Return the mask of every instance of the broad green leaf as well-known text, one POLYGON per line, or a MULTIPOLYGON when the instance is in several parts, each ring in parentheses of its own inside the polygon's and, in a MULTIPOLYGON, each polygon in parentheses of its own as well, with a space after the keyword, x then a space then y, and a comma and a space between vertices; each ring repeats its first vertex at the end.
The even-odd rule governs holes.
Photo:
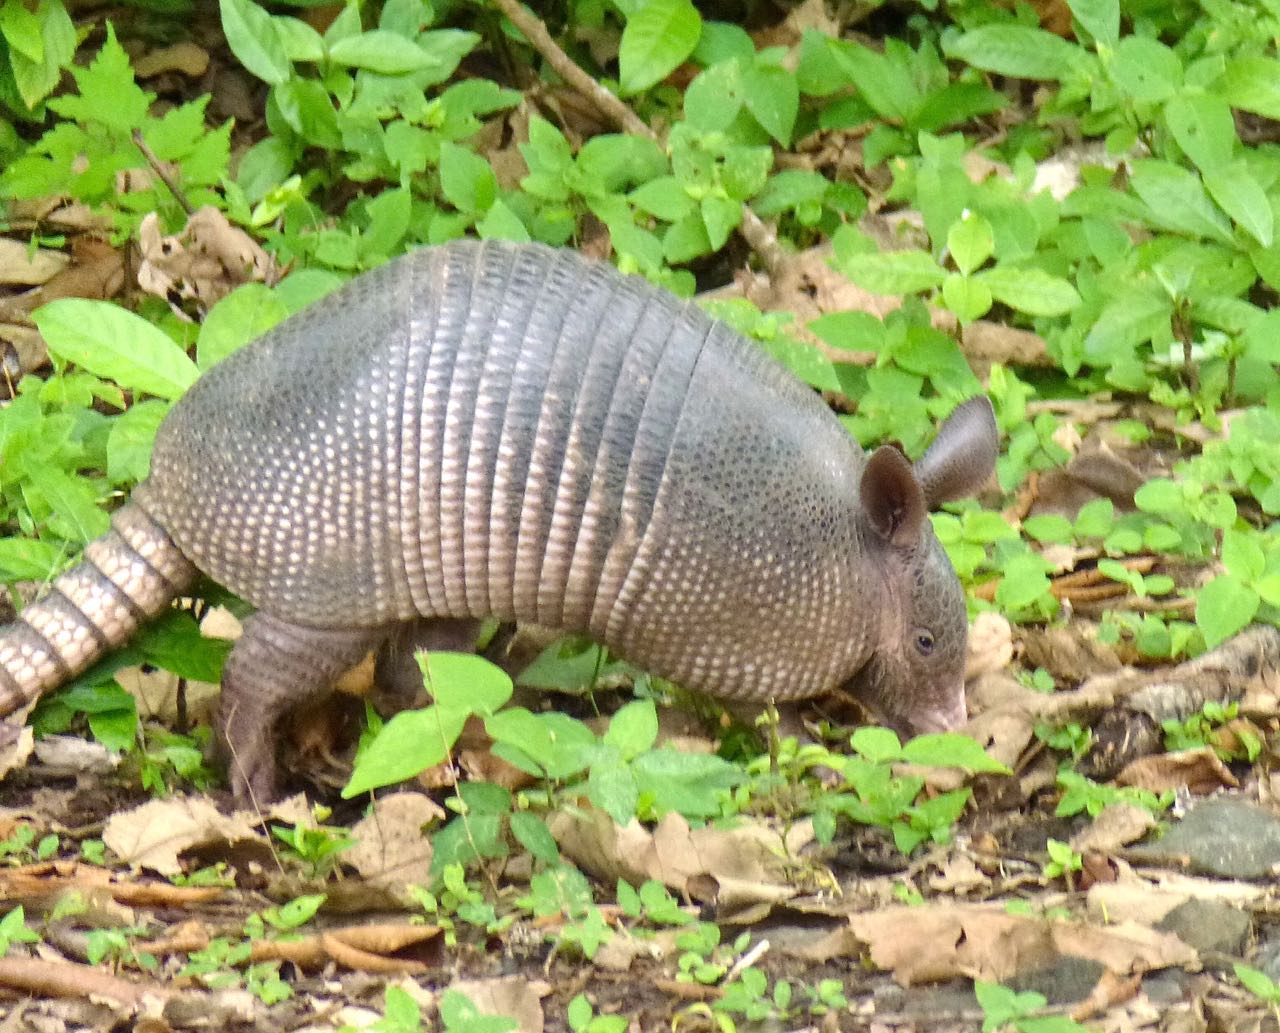
POLYGON ((1160 42, 1143 36, 1126 36, 1117 47, 1109 70, 1112 79, 1120 89, 1136 101, 1156 103, 1167 100, 1178 91, 1182 83, 1182 65, 1176 53, 1160 42))
POLYGON ((428 67, 434 63, 434 59, 415 43, 395 33, 376 29, 345 38, 331 45, 329 49, 329 59, 337 64, 364 69, 386 75, 404 74, 428 67))
POLYGON ((1202 171, 1203 182, 1214 200, 1236 223, 1265 248, 1270 247, 1274 238, 1275 214, 1267 193, 1253 176, 1246 162, 1239 160, 1202 171))
POLYGON ((948 56, 985 70, 1012 77, 1036 80, 1063 79, 1082 57, 1078 48, 1057 36, 1042 29, 1010 24, 993 24, 976 28, 948 41, 944 48, 948 56))
POLYGON ((624 706, 614 714, 603 737, 604 742, 617 748, 626 759, 631 759, 654 746, 658 733, 658 724, 656 710, 651 700, 638 700, 624 706))
POLYGON ((272 85, 281 85, 289 79, 292 69, 283 40, 273 17, 251 0, 220 0, 221 18, 224 35, 234 55, 251 74, 272 85))
POLYGON ((724 61, 698 73, 685 91, 685 121, 705 133, 721 133, 731 125, 742 107, 742 96, 745 92, 741 65, 735 61, 724 61))
POLYGON ((97 123, 121 133, 128 133, 143 123, 155 95, 143 91, 136 83, 128 56, 117 40, 109 22, 107 36, 98 54, 87 67, 72 69, 79 96, 62 95, 50 100, 49 107, 67 119, 85 123, 97 123))
POLYGON ((197 339, 196 354, 197 365, 201 371, 206 371, 235 350, 269 330, 286 317, 288 312, 283 302, 277 299, 271 289, 260 283, 247 283, 237 288, 214 305, 204 319, 197 339))
POLYGON ((1223 533, 1221 555, 1222 561, 1228 572, 1246 582, 1251 582, 1261 576, 1265 568, 1266 560, 1263 550, 1257 539, 1258 535, 1254 532, 1244 532, 1228 527, 1223 533))
POLYGON ((959 767, 969 772, 1009 773, 1009 769, 1003 764, 989 756, 976 741, 965 735, 953 733, 919 735, 902 746, 902 757, 909 762, 926 765, 959 767))
POLYGON ((516 213, 502 199, 496 199, 482 219, 477 222, 476 229, 481 239, 499 239, 520 242, 529 242, 531 238, 530 233, 516 213))
POLYGON ((1195 165, 1203 172, 1223 166, 1230 161, 1237 142, 1234 120, 1229 106, 1221 97, 1211 94, 1182 94, 1171 98, 1163 109, 1164 119, 1174 139, 1195 165))
POLYGON ((960 219, 952 225, 947 236, 947 247, 960 272, 967 275, 976 270, 990 258, 994 250, 994 239, 991 224, 980 215, 970 212, 965 212, 960 219))
POLYGON ((781 67, 758 62, 746 70, 743 77, 743 88, 746 107, 766 131, 784 147, 789 145, 798 110, 799 92, 795 76, 781 67))
POLYGON ((636 815, 639 792, 633 772, 614 751, 609 750, 610 758, 593 762, 587 780, 586 795, 594 805, 607 813, 619 827, 625 827, 636 815))
POLYGON ((441 652, 417 653, 418 665, 423 674, 424 684, 434 701, 447 710, 487 717, 493 714, 509 700, 513 691, 513 684, 509 675, 496 665, 473 653, 441 652))
POLYGON ((8 582, 23 580, 42 582, 56 572, 66 558, 67 550, 52 543, 40 539, 21 537, 0 537, 0 580, 8 582))
POLYGON ((726 242, 730 233, 740 224, 742 216, 742 204, 732 199, 709 195, 701 202, 701 213, 712 252, 718 251, 726 242))
MULTIPOLYGON (((78 40, 76 29, 61 0, 41 0, 33 13, 40 30, 39 57, 30 56, 36 48, 28 42, 25 52, 10 40, 9 61, 14 83, 23 102, 33 109, 58 85, 63 69, 73 58, 78 40)), ((8 6, 25 11, 23 0, 8 0, 8 6)))
POLYGON ((296 18, 284 16, 276 16, 274 23, 286 55, 290 61, 320 62, 325 58, 325 44, 322 36, 306 22, 296 18))
POLYGON ((6 0, 0 7, 0 33, 8 44, 11 53, 20 55, 33 62, 42 62, 44 58, 44 44, 40 19, 34 11, 29 11, 21 0, 6 0))
POLYGON ((1130 181, 1133 190, 1148 207, 1150 220, 1154 225, 1227 244, 1233 241, 1230 226, 1209 199, 1201 181, 1191 171, 1164 161, 1148 159, 1134 162, 1130 181))
POLYGON ((749 33, 739 25, 716 21, 703 22, 700 38, 693 56, 696 61, 705 67, 712 67, 722 62, 738 60, 745 62, 754 61, 756 54, 755 45, 749 33))
POLYGON ((629 196, 629 200, 640 210, 669 222, 673 222, 689 214, 695 208, 695 203, 686 190, 683 184, 673 176, 661 176, 639 186, 629 196))
POLYGON ((110 525, 109 517, 98 505, 97 493, 85 478, 48 465, 33 463, 24 465, 24 472, 31 486, 36 490, 52 512, 53 521, 66 533, 83 545, 107 532, 110 525))
POLYGON ((271 89, 272 99, 284 120, 308 143, 318 147, 335 150, 341 147, 343 138, 337 119, 337 115, 328 92, 318 80, 301 77, 294 77, 271 89))
POLYGON ((113 380, 126 389, 175 400, 198 378, 197 367, 180 347, 161 330, 135 314, 108 302, 83 299, 61 299, 43 306, 34 313, 34 318, 52 356, 63 362, 71 362, 103 378, 113 380))
POLYGON ((472 215, 479 215, 487 211, 496 200, 497 192, 496 176, 488 162, 482 157, 458 145, 446 142, 441 144, 439 169, 442 191, 447 200, 462 212, 472 215))
POLYGON ((977 273, 975 277, 996 299, 1017 310, 1031 315, 1046 316, 1064 315, 1080 304, 1081 299, 1074 287, 1067 281, 1036 268, 998 267, 977 273))
POLYGON ((647 89, 664 78, 690 56, 698 42, 701 31, 701 16, 689 0, 647 0, 637 12, 628 18, 621 37, 618 57, 621 89, 624 95, 631 95, 647 89))
POLYGON ((922 292, 940 286, 947 276, 928 253, 914 250, 867 253, 848 256, 840 265, 841 270, 858 285, 874 293, 892 295, 922 292))
POLYGON ((135 483, 145 479, 149 471, 149 464, 156 431, 169 409, 169 404, 154 398, 135 403, 113 420, 107 441, 107 478, 114 484, 135 483))
POLYGON ((1234 575, 1222 575, 1205 584, 1198 592, 1196 606, 1196 621, 1203 634, 1208 648, 1214 648, 1249 624, 1255 615, 1260 602, 1258 594, 1234 575))
POLYGON ((1280 119, 1280 60, 1271 57, 1255 56, 1233 56, 1226 64, 1220 87, 1219 93, 1229 105, 1246 110, 1270 119, 1280 119))
POLYGON ((1073 16, 1097 43, 1114 46, 1118 40, 1120 23, 1120 7, 1119 0, 1068 0, 1068 5, 1073 16))
POLYGON ((466 721, 466 713, 459 711, 447 711, 436 705, 421 709, 403 712, 391 718, 368 745, 358 755, 349 781, 342 791, 343 798, 347 799, 379 787, 403 781, 444 760, 466 721))
POLYGON ((833 40, 829 43, 832 56, 866 102, 878 114, 887 119, 906 122, 920 101, 920 94, 909 68, 900 61, 854 42, 833 40))
POLYGON ((991 291, 981 280, 958 274, 949 274, 942 286, 942 296, 944 304, 962 323, 967 324, 983 316, 990 310, 993 300, 991 291))

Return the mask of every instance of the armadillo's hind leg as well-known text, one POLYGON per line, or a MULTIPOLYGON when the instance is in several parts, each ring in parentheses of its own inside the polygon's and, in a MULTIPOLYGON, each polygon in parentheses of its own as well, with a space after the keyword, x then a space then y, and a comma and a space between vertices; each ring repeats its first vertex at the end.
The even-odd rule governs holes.
POLYGON ((390 628, 318 629, 303 627, 260 612, 245 622, 243 633, 224 666, 217 730, 221 746, 226 751, 232 791, 238 802, 264 805, 277 795, 276 730, 280 717, 300 703, 329 691, 337 679, 385 641, 390 628))

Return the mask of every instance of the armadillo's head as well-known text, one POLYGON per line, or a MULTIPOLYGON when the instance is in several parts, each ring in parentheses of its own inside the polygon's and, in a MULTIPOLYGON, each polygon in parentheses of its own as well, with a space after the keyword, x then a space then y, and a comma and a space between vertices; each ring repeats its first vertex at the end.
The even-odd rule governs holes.
POLYGON ((924 457, 914 467, 896 447, 883 446, 869 457, 860 485, 866 566, 879 597, 873 618, 876 629, 873 654, 847 687, 881 719, 905 736, 956 729, 966 721, 964 674, 968 622, 963 589, 944 550, 934 534, 927 512, 942 502, 974 493, 992 473, 997 452, 998 436, 990 404, 981 396, 961 405, 946 422, 924 457))

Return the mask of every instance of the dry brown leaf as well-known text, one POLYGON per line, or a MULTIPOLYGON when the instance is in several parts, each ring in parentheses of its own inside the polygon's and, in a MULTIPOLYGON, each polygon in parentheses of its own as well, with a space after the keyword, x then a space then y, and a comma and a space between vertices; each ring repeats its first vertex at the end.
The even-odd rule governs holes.
POLYGON ((138 79, 145 80, 167 72, 177 72, 190 78, 197 78, 204 75, 209 65, 209 53, 204 48, 190 41, 181 41, 169 46, 159 48, 139 56, 133 62, 134 73, 138 79))
POLYGON ((152 981, 132 981, 112 976, 98 967, 63 961, 53 961, 9 955, 0 958, 0 987, 50 996, 72 998, 102 998, 124 1007, 135 1008, 143 1004, 147 996, 162 1000, 175 994, 174 989, 152 981))
POLYGON ((1013 659, 1012 627, 1004 616, 993 611, 982 611, 971 624, 968 641, 965 675, 966 681, 988 673, 1003 670, 1013 659))
MULTIPOLYGON (((666 815, 650 833, 634 820, 624 827, 618 827, 606 813, 584 806, 571 812, 560 812, 550 818, 547 825, 566 855, 601 881, 611 882, 621 877, 637 885, 652 877, 682 894, 706 884, 700 877, 709 877, 719 900, 736 908, 786 899, 798 893, 795 870, 799 862, 784 860, 784 845, 777 832, 762 825, 742 822, 730 829, 707 827, 692 830, 685 819, 674 813, 666 815)), ((794 859, 812 833, 805 823, 799 823, 789 834, 786 854, 794 859)))
POLYGON ((443 936, 437 927, 388 923, 336 928, 317 934, 290 940, 255 940, 251 948, 250 961, 286 960, 308 969, 315 969, 333 960, 355 970, 385 973, 422 973, 439 967, 443 960, 443 936))
POLYGON ((1156 825, 1155 819, 1147 809, 1126 803, 1115 803, 1106 806, 1086 828, 1071 838, 1070 845, 1077 852, 1096 851, 1104 853, 1110 853, 1141 838, 1156 825))
POLYGON ((397 792, 377 800, 371 813, 352 828, 351 835, 356 841, 355 846, 342 854, 341 862, 355 868, 367 881, 383 886, 407 897, 407 886, 427 883, 432 855, 431 845, 422 831, 423 827, 444 817, 446 812, 423 793, 397 792))
POLYGON ((459 991, 473 1003, 482 1015, 503 1016, 516 1020, 519 1033, 542 1033, 544 1022, 541 999, 551 993, 552 987, 543 981, 533 981, 516 975, 498 978, 471 980, 456 980, 449 988, 459 991))
POLYGON ((154 800, 128 811, 118 812, 108 819, 102 837, 105 844, 124 862, 136 868, 145 867, 169 876, 183 870, 177 855, 198 846, 261 839, 248 816, 243 814, 223 816, 209 800, 194 798, 176 798, 165 800, 154 800))
POLYGON ((209 205, 191 215, 181 233, 167 237, 161 236, 158 218, 154 212, 145 216, 139 226, 139 247, 141 258, 137 276, 140 288, 167 299, 179 312, 178 304, 184 300, 194 300, 205 310, 241 284, 253 281, 273 284, 277 275, 274 260, 244 231, 231 225, 224 214, 209 205))
POLYGON ((38 286, 45 283, 69 264, 70 259, 65 253, 41 248, 32 249, 24 242, 6 237, 0 237, 0 285, 38 286))
POLYGON ((1185 790, 1196 796, 1208 795, 1224 787, 1238 788, 1239 782, 1210 746, 1197 749, 1145 756, 1131 762, 1116 776, 1115 781, 1121 785, 1146 789, 1158 794, 1168 790, 1185 790))
POLYGON ((1092 959, 1120 975, 1175 965, 1196 965, 1195 952, 1175 936, 1130 923, 1106 927, 1006 913, 1001 905, 954 905, 919 907, 893 907, 850 917, 850 926, 857 938, 867 944, 876 966, 893 971, 895 980, 904 985, 958 977, 1004 982, 1022 972, 1041 970, 1063 955, 1092 959))

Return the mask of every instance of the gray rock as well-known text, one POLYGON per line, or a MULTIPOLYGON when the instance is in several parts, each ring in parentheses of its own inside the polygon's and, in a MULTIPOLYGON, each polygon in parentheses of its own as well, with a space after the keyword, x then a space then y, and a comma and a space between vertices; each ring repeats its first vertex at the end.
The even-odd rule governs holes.
POLYGON ((1199 953, 1214 952, 1237 957, 1241 956, 1251 928, 1251 916, 1238 908, 1215 901, 1191 899, 1173 909, 1155 927, 1160 930, 1173 933, 1199 953))
POLYGON ((1135 851, 1145 860, 1157 863, 1179 862, 1185 858, 1193 872, 1226 878, 1260 880, 1273 878, 1280 867, 1280 820, 1270 811, 1240 799, 1221 797, 1203 801, 1195 806, 1162 837, 1144 844, 1135 851))

